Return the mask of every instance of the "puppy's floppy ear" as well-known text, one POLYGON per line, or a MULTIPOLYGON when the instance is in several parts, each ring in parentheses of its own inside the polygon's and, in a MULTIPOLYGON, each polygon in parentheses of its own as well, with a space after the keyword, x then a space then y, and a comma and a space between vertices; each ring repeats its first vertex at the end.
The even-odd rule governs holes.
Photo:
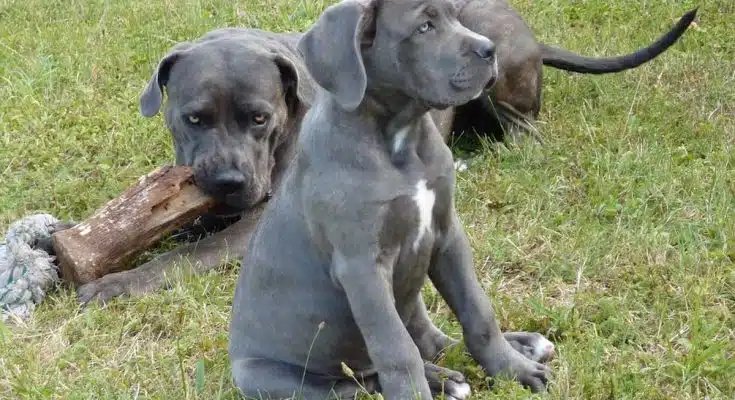
POLYGON ((367 78, 360 47, 366 42, 371 42, 374 36, 376 12, 376 0, 345 0, 327 8, 320 17, 301 38, 298 44, 298 49, 310 74, 318 84, 333 95, 341 106, 349 111, 356 109, 363 100, 367 83, 367 78))
POLYGON ((141 95, 140 100, 140 111, 143 116, 147 117, 151 117, 157 114, 161 106, 163 98, 163 87, 167 84, 170 70, 173 65, 192 45, 185 42, 176 45, 170 51, 159 63, 148 84, 141 95))

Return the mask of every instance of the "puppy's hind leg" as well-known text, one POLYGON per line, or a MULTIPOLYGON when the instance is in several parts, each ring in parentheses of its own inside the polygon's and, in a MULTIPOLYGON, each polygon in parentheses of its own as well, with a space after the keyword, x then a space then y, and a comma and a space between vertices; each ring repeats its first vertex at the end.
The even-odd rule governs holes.
POLYGON ((441 358, 445 350, 459 343, 445 334, 437 327, 433 323, 430 318, 421 294, 417 295, 414 311, 407 323, 407 329, 425 362, 424 366, 426 378, 433 396, 436 397, 442 393, 447 400, 459 400, 466 399, 470 393, 470 387, 462 373, 446 368, 438 366, 432 363, 441 358))
POLYGON ((471 393, 470 385, 466 381, 462 373, 427 362, 425 365, 425 375, 429 384, 432 394, 435 398, 442 394, 446 400, 463 400, 468 398, 471 393))
POLYGON ((306 400, 331 400, 354 399, 358 393, 373 393, 377 388, 377 377, 373 376, 363 380, 352 380, 348 378, 338 378, 322 376, 307 372, 301 367, 270 360, 255 358, 237 359, 232 361, 232 373, 237 388, 246 399, 267 399, 278 400, 283 399, 306 400))
POLYGON ((536 362, 545 363, 553 359, 555 352, 555 348, 554 344, 541 334, 536 332, 505 332, 504 337, 511 345, 515 349, 529 359, 536 362))
POLYGON ((435 362, 442 357, 445 351, 459 342, 449 337, 437 327, 433 323, 428 314, 428 311, 422 297, 421 293, 418 293, 414 311, 407 323, 407 329, 411 337, 418 348, 423 360, 435 362))

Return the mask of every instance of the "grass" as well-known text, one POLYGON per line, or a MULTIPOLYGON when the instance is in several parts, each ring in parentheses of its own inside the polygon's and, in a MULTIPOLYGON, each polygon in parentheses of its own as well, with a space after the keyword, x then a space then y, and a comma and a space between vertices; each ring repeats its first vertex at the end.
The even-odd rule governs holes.
MULTIPOLYGON (((539 125, 548 145, 482 151, 458 177, 457 204, 472 243, 477 271, 505 330, 537 330, 551 337, 559 348, 549 393, 538 397, 592 399, 732 399, 735 394, 735 163, 735 49, 732 45, 735 9, 731 0, 686 1, 609 1, 513 0, 541 40, 594 56, 628 52, 653 40, 689 7, 700 6, 698 26, 658 59, 635 70, 606 76, 581 76, 546 68, 543 109, 539 125)), ((238 25, 281 31, 305 29, 328 2, 252 0, 162 1, 0 0, 0 230, 26 214, 45 210, 62 219, 81 220, 151 169, 173 161, 172 144, 160 116, 147 120, 137 113, 137 98, 159 58, 177 41, 191 39, 215 27, 238 25)), ((226 349, 230 307, 237 268, 223 268, 206 275, 175 280, 171 288, 141 298, 116 300, 104 308, 78 309, 73 290, 64 287, 52 292, 24 325, 0 325, 0 398, 19 399, 191 399, 234 398, 226 349)), ((509 380, 497 380, 491 390, 474 362, 456 350, 443 363, 467 373, 477 399, 526 398, 531 394, 509 380)), ((459 334, 458 324, 429 287, 425 292, 435 319, 446 331, 459 334)))

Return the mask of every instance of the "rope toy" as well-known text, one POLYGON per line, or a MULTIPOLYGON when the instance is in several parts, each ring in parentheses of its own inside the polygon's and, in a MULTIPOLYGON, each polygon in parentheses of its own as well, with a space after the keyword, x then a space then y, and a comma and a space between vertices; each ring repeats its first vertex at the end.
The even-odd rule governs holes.
POLYGON ((3 323, 12 316, 22 319, 27 319, 36 306, 44 299, 46 290, 60 280, 57 266, 54 263, 56 257, 48 253, 52 250, 50 245, 51 235, 60 221, 49 214, 34 214, 14 222, 8 229, 4 243, 0 242, 0 309, 3 323))

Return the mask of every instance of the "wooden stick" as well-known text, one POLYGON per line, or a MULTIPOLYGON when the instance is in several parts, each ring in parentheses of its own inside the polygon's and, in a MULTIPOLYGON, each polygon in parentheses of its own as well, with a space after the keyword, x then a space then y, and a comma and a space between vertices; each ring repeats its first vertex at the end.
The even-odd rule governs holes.
POLYGON ((214 205, 214 200, 194 185, 192 168, 184 166, 163 166, 140 178, 137 184, 127 189, 118 197, 110 201, 84 221, 71 228, 57 232, 52 235, 52 241, 63 279, 76 284, 83 284, 99 278, 109 273, 127 269, 135 257, 158 241, 167 234, 187 223, 214 205))

